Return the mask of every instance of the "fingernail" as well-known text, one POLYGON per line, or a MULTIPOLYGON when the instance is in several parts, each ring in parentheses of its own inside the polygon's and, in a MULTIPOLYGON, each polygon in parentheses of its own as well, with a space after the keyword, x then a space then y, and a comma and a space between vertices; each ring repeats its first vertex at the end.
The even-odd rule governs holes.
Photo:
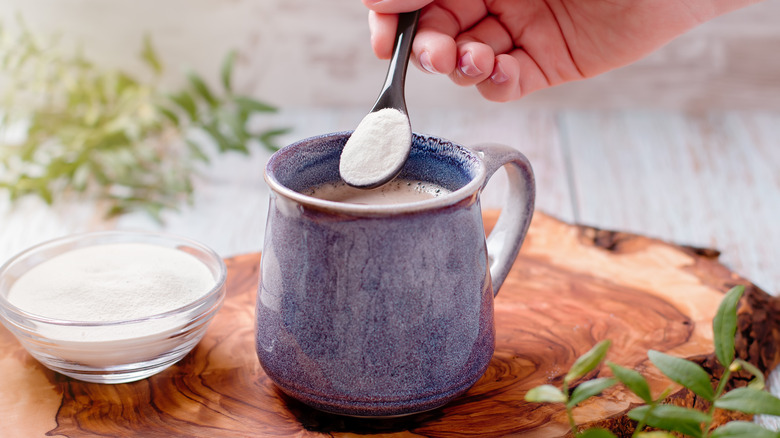
POLYGON ((467 76, 472 77, 478 76, 483 72, 475 65, 472 54, 470 52, 466 52, 459 60, 459 67, 462 73, 467 76))
POLYGON ((431 61, 430 56, 428 52, 424 52, 419 56, 419 61, 422 67, 427 71, 431 73, 438 73, 434 67, 431 61))
POLYGON ((503 70, 500 63, 496 63, 493 74, 491 76, 492 81, 497 84, 501 84, 509 80, 509 77, 503 70))

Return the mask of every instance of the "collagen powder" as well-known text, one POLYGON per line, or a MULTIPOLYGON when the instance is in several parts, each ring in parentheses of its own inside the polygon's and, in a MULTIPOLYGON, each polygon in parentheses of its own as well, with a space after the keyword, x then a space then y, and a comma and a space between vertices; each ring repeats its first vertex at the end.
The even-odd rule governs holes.
POLYGON ((206 265, 190 254, 174 249, 156 245, 135 243, 97 245, 76 249, 56 256, 32 268, 18 279, 12 286, 7 297, 10 303, 29 313, 60 320, 105 322, 143 318, 179 308, 192 302, 205 295, 215 284, 214 278, 206 265))
POLYGON ((395 174, 404 164, 408 156, 412 138, 411 128, 408 117, 397 109, 387 108, 368 114, 361 122, 348 140, 341 154, 339 171, 343 180, 351 185, 361 187, 372 186, 395 174))

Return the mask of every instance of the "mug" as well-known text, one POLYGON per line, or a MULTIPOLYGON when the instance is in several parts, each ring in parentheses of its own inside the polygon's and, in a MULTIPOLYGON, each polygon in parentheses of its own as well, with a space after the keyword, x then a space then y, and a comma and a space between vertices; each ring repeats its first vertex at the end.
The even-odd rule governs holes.
POLYGON ((367 205, 334 202, 301 194, 308 189, 324 183, 339 181, 339 157, 350 132, 340 132, 304 139, 277 151, 266 164, 265 179, 271 190, 256 308, 256 348, 260 363, 267 375, 283 392, 319 410, 350 416, 383 417, 406 415, 438 408, 468 390, 484 373, 493 354, 495 342, 493 300, 512 265, 528 229, 534 209, 535 185, 531 165, 520 152, 502 145, 489 145, 467 148, 441 138, 414 134, 410 155, 398 178, 431 182, 452 191, 446 195, 426 200, 399 204, 367 205), (495 227, 486 239, 483 226, 479 194, 495 171, 505 165, 508 178, 507 198, 495 227))

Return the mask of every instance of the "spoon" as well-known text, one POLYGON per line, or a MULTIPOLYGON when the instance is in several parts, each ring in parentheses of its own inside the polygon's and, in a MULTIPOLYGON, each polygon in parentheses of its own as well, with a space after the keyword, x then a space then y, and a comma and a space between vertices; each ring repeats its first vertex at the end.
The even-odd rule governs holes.
POLYGON ((395 39, 395 44, 387 74, 382 90, 370 113, 365 116, 346 143, 341 154, 339 168, 342 179, 350 186, 367 189, 379 187, 397 176, 409 156, 412 140, 411 127, 407 112, 404 94, 404 83, 413 40, 417 27, 420 10, 400 14, 395 39))

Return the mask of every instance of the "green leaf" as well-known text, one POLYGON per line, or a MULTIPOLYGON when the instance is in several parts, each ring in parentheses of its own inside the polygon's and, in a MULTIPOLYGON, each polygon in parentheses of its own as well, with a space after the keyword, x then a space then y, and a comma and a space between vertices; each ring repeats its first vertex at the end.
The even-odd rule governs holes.
POLYGON ((239 96, 233 99, 236 105, 240 108, 245 110, 249 112, 276 112, 277 108, 271 105, 255 99, 249 97, 239 96))
POLYGON ((180 92, 168 96, 170 100, 174 103, 180 108, 189 116, 190 120, 195 121, 199 120, 197 112, 197 105, 192 95, 185 91, 180 92))
POLYGON ((137 89, 139 86, 138 82, 132 77, 122 72, 118 72, 115 79, 115 84, 114 91, 116 95, 120 96, 127 92, 137 89))
POLYGON ((236 51, 233 50, 228 53, 223 62, 221 69, 221 78, 222 84, 224 88, 228 93, 232 93, 232 74, 235 61, 236 57, 236 51))
POLYGON ((715 351, 717 357, 719 361, 723 366, 728 367, 734 359, 734 341, 737 325, 737 307, 740 299, 745 290, 744 286, 740 285, 734 287, 725 295, 720 304, 713 321, 713 331, 715 351))
POLYGON ((710 436, 712 438, 776 438, 780 437, 780 432, 770 431, 755 423, 743 421, 731 421, 713 431, 710 436))
POLYGON ((281 128, 279 129, 269 130, 262 133, 257 137, 260 142, 268 149, 272 151, 278 150, 281 147, 276 144, 275 139, 277 137, 291 132, 291 128, 281 128))
POLYGON ((103 135, 95 141, 94 147, 98 149, 110 150, 122 148, 126 151, 131 144, 131 142, 126 133, 121 131, 102 132, 103 135))
POLYGON ((617 383, 617 379, 613 378, 598 378, 596 379, 588 380, 579 385, 574 389, 568 402, 566 407, 570 409, 583 401, 593 396, 600 394, 601 392, 617 383))
POLYGON ((167 108, 158 105, 157 109, 163 117, 164 117, 170 121, 173 125, 178 126, 180 125, 180 121, 179 118, 174 112, 167 108))
POLYGON ((654 350, 649 350, 648 355, 651 362, 668 377, 672 380, 684 386, 709 401, 713 400, 715 395, 712 386, 709 375, 699 365, 687 360, 679 358, 654 350))
POLYGON ((613 433, 606 429, 600 428, 592 428, 577 434, 575 438, 617 438, 613 433))
POLYGON ((697 438, 702 437, 702 423, 706 423, 710 421, 710 417, 706 414, 693 409, 670 405, 660 405, 652 407, 645 405, 631 410, 628 414, 629 418, 635 421, 640 421, 644 419, 647 425, 656 428, 671 431, 679 432, 697 438))
POLYGON ((53 205, 53 195, 51 191, 44 181, 41 180, 41 184, 38 185, 37 190, 39 196, 49 205, 53 205))
POLYGON ((544 402, 566 402, 566 395, 561 390, 554 386, 547 384, 538 386, 528 391, 525 396, 525 400, 529 402, 543 403, 544 402))
POLYGON ((76 169, 73 174, 73 186, 78 192, 82 192, 86 190, 89 179, 89 168, 85 165, 79 165, 76 169))
POLYGON ((197 142, 190 139, 186 139, 185 141, 189 148, 194 158, 205 163, 210 162, 210 159, 197 142))
POLYGON ((605 340, 598 343, 587 352, 578 358, 572 366, 567 374, 564 378, 564 383, 568 384, 580 378, 596 368, 604 358, 611 344, 611 340, 605 340))
POLYGON ((776 397, 768 392, 748 387, 743 387, 732 390, 723 395, 713 403, 719 408, 751 414, 763 414, 776 416, 780 416, 780 400, 776 397))
POLYGON ((105 217, 110 219, 111 218, 127 213, 129 210, 124 206, 116 204, 113 204, 106 212, 105 217))
POLYGON ((198 74, 191 70, 188 70, 186 74, 188 80, 190 84, 193 89, 211 108, 215 108, 219 105, 219 101, 216 99, 208 86, 205 82, 198 74))
POLYGON ((646 403, 652 403, 652 397, 649 385, 644 377, 638 372, 634 370, 626 368, 608 361, 608 365, 617 379, 621 382, 631 391, 642 399, 646 403))
POLYGON ((159 224, 164 223, 162 216, 162 212, 167 206, 162 203, 144 203, 144 210, 159 224))
POLYGON ((748 362, 741 359, 735 359, 733 363, 734 364, 738 365, 741 369, 745 369, 756 378, 748 384, 748 386, 755 389, 762 390, 765 388, 765 379, 762 371, 752 364, 748 362))
POLYGON ((142 59, 151 67, 156 74, 161 74, 163 70, 163 66, 153 46, 150 35, 145 35, 143 43, 143 48, 140 55, 142 59))
POLYGON ((246 144, 231 137, 222 132, 219 125, 215 122, 202 126, 202 128, 215 142, 221 152, 231 151, 235 151, 247 154, 250 152, 246 146, 246 144))
POLYGON ((234 139, 244 144, 249 139, 249 135, 246 130, 245 125, 245 120, 241 120, 240 114, 236 114, 235 112, 219 112, 218 117, 223 126, 230 134, 234 139))

